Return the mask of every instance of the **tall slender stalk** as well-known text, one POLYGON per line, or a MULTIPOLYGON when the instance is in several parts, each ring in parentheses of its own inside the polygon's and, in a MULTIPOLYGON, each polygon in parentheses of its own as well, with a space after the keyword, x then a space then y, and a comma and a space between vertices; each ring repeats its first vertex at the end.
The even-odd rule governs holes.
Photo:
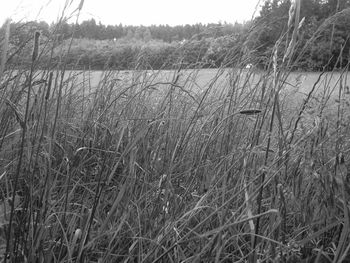
MULTIPOLYGON (((35 31, 34 38, 34 46, 32 54, 32 58, 30 72, 28 80, 28 86, 26 102, 25 113, 23 123, 21 141, 18 155, 19 157, 16 172, 14 178, 13 189, 12 193, 13 199, 17 195, 18 182, 21 172, 25 145, 26 139, 27 127, 29 112, 29 108, 31 99, 31 95, 33 76, 35 65, 39 50, 39 41, 40 33, 35 31)), ((6 242, 5 263, 6 263, 11 249, 10 247, 12 239, 12 225, 14 216, 15 208, 15 202, 12 202, 10 216, 6 242)))

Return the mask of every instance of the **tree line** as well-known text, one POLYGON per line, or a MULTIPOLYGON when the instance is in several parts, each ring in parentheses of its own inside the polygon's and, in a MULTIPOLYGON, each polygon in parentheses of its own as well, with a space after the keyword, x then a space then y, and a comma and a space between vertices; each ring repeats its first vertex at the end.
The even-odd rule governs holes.
MULTIPOLYGON (((62 20, 59 24, 49 24, 45 22, 11 23, 11 44, 16 47, 27 40, 35 30, 40 30, 43 36, 57 36, 62 44, 73 35, 78 41, 77 45, 72 48, 72 54, 69 58, 72 66, 81 68, 87 65, 91 68, 100 69, 106 67, 120 69, 129 69, 135 67, 151 69, 172 68, 181 63, 191 67, 208 67, 233 66, 239 60, 244 60, 243 64, 251 63, 261 68, 265 68, 269 66, 276 42, 280 39, 278 56, 281 60, 288 44, 287 25, 291 0, 265 0, 257 17, 252 21, 245 23, 226 23, 183 25, 174 26, 164 25, 140 26, 120 25, 105 25, 93 19, 87 20, 77 24, 71 24, 62 20)), ((308 70, 319 70, 345 67, 349 63, 350 47, 349 39, 350 33, 350 0, 301 0, 301 12, 300 17, 304 22, 300 26, 295 55, 295 69, 308 70), (308 41, 313 38, 317 39, 307 46, 308 41)))
POLYGON ((28 35, 28 31, 39 30, 44 35, 48 36, 53 32, 58 35, 60 35, 63 39, 67 39, 71 37, 74 30, 74 36, 77 38, 82 38, 98 40, 109 40, 126 38, 127 39, 139 39, 147 41, 154 39, 163 41, 169 43, 177 41, 189 40, 195 36, 200 39, 208 37, 213 37, 215 38, 223 36, 239 34, 243 32, 244 24, 237 22, 234 24, 224 22, 204 24, 200 23, 192 25, 187 24, 174 26, 164 25, 139 26, 131 25, 125 25, 121 24, 117 25, 105 25, 92 18, 77 24, 69 23, 65 21, 61 21, 57 24, 53 22, 50 26, 46 21, 32 21, 27 23, 19 22, 11 24, 11 31, 16 33, 17 36, 24 38, 28 35))
MULTIPOLYGON (((296 66, 301 69, 314 70, 331 69, 335 67, 342 68, 349 63, 350 47, 349 39, 350 33, 350 0, 301 0, 300 17, 304 22, 300 25, 296 55, 303 54, 297 61, 296 66), (316 38, 309 45, 305 45, 313 38, 316 38)), ((276 42, 286 31, 289 16, 289 12, 291 1, 287 0, 269 0, 264 2, 259 16, 253 21, 257 28, 249 40, 250 49, 254 51, 254 55, 259 61, 259 63, 266 64, 270 59, 276 42)), ((288 35, 284 35, 280 44, 280 50, 286 50, 288 35)))

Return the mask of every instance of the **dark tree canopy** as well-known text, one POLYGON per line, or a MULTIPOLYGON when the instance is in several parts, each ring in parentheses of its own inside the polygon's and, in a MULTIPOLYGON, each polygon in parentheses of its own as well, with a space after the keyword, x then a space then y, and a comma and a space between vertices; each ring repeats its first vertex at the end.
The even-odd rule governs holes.
MULTIPOLYGON (((349 48, 350 24, 349 13, 340 12, 350 7, 350 0, 301 0, 300 17, 305 19, 304 23, 300 30, 298 41, 299 45, 298 54, 305 45, 308 40, 317 32, 319 33, 317 40, 305 50, 302 50, 306 53, 298 63, 299 68, 311 70, 321 70, 327 63, 329 68, 346 66, 348 60, 349 48), (316 30, 331 16, 338 17, 333 22, 326 26, 319 32, 316 30), (342 49, 343 58, 339 61, 338 59, 342 49)), ((263 5, 259 15, 254 21, 257 28, 255 35, 251 38, 250 45, 251 49, 255 51, 261 62, 268 61, 272 53, 272 50, 276 42, 286 31, 287 23, 289 15, 290 0, 266 0, 263 5)), ((281 48, 285 47, 286 43, 282 41, 281 48)))

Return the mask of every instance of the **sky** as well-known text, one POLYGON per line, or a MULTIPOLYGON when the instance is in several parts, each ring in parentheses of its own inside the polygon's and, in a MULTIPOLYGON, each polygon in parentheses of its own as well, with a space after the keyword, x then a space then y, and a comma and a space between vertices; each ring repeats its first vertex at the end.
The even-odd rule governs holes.
MULTIPOLYGON (((125 25, 149 25, 153 24, 157 25, 161 24, 178 25, 201 23, 205 24, 209 23, 226 22, 231 23, 249 21, 252 17, 257 6, 259 6, 259 0, 156 0, 85 0, 81 15, 80 16, 80 21, 86 20, 92 18, 106 25, 115 25, 121 23, 125 25)), ((0 23, 2 24, 6 18, 10 17, 15 21, 42 20, 50 23, 56 21, 66 2, 72 2, 69 10, 72 11, 79 6, 80 0, 2 0, 0 11, 0 23)))

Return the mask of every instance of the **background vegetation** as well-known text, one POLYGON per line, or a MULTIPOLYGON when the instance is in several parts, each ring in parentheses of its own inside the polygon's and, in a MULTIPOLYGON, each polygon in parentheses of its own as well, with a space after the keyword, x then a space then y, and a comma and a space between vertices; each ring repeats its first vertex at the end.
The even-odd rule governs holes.
MULTIPOLYGON (((75 39, 71 48, 71 59, 68 63, 69 68, 81 69, 87 67, 94 69, 112 68, 117 69, 131 69, 136 67, 146 69, 174 68, 174 58, 181 56, 183 59, 182 63, 193 68, 199 67, 210 68, 223 66, 228 67, 233 65, 228 62, 235 56, 240 56, 239 50, 233 50, 236 46, 245 45, 247 49, 242 52, 250 53, 250 61, 260 68, 267 68, 275 43, 282 33, 286 31, 286 25, 289 16, 290 0, 269 0, 264 3, 259 15, 252 21, 242 24, 238 23, 232 24, 225 23, 170 26, 166 25, 150 26, 104 25, 97 22, 93 19, 76 24, 70 24, 64 20, 56 24, 49 25, 45 22, 11 23, 10 28, 12 34, 10 40, 11 46, 15 49, 30 38, 35 30, 40 30, 43 36, 55 35, 59 41, 53 55, 58 59, 60 51, 68 45, 68 40, 74 32, 75 39), (141 57, 141 61, 136 60, 141 57)), ((348 56, 344 55, 342 61, 336 61, 340 53, 349 54, 349 39, 350 18, 345 15, 339 17, 320 32, 314 44, 305 50, 301 50, 327 18, 349 7, 350 2, 346 0, 339 1, 335 0, 302 0, 300 17, 304 19, 299 31, 297 53, 304 53, 294 65, 297 70, 319 71, 327 64, 329 70, 335 67, 342 68, 347 64, 348 56)), ((23 65, 23 56, 14 56, 10 62, 23 65)), ((25 59, 28 65, 31 57, 27 56, 25 59)), ((281 45, 285 47, 288 42, 284 41, 281 45)), ((50 59, 47 55, 46 60, 50 59)))

